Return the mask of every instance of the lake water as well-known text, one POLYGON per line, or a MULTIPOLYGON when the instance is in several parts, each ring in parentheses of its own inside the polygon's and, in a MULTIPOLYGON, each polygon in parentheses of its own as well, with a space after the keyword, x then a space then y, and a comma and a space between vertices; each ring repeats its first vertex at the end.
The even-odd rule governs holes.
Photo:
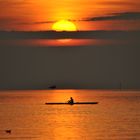
POLYGON ((93 90, 32 90, 28 91, 0 91, 0 139, 4 140, 6 139, 13 140, 139 140, 140 138, 140 91, 133 91, 93 90), (68 100, 71 95, 76 101, 97 101, 100 103, 96 105, 45 105, 44 102, 64 102, 68 100), (11 129, 11 134, 4 132, 9 129, 11 129))

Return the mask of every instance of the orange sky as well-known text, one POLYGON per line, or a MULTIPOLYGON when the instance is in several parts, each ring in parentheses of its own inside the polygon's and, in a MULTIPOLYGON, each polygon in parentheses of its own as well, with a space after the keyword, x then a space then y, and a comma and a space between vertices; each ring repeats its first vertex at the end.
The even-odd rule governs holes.
MULTIPOLYGON (((138 20, 130 19, 134 16, 130 14, 131 17, 128 19, 123 19, 120 20, 118 16, 118 20, 103 20, 91 21, 93 20, 87 21, 80 21, 78 20, 83 20, 89 18, 100 17, 107 16, 114 13, 139 12, 140 12, 140 8, 139 9, 140 2, 135 0, 136 1, 128 0, 74 0, 48 0, 50 1, 44 0, 27 0, 29 1, 21 0, 0 0, 0 30, 51 30, 52 25, 53 23, 52 22, 62 19, 66 19, 73 20, 79 30, 110 30, 117 29, 132 30, 136 30, 140 29, 139 24, 140 22, 140 13, 136 16, 139 16, 137 19, 138 20)), ((112 15, 115 16, 117 15, 112 15)))

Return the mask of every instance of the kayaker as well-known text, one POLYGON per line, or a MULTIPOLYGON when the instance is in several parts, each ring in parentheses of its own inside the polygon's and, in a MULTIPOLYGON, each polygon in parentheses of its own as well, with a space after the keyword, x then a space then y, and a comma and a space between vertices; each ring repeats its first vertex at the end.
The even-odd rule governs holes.
POLYGON ((71 96, 69 101, 68 99, 68 103, 70 104, 73 104, 74 102, 74 100, 71 96))

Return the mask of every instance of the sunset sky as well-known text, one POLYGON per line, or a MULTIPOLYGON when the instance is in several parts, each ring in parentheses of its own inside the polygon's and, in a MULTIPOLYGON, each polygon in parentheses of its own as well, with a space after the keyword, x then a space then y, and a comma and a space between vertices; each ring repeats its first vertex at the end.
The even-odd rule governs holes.
POLYGON ((124 0, 75 0, 49 0, 51 1, 43 0, 0 0, 0 30, 52 30, 52 26, 54 22, 61 20, 71 20, 76 25, 78 30, 136 30, 140 29, 140 1, 124 0))
POLYGON ((57 88, 120 88, 120 83, 123 88, 131 88, 136 89, 140 88, 140 62, 139 64, 140 56, 139 54, 140 50, 140 0, 63 0, 0 0, 0 70, 0 89, 45 89, 50 85, 57 85, 57 88), (63 31, 72 31, 70 32, 61 32, 63 31))

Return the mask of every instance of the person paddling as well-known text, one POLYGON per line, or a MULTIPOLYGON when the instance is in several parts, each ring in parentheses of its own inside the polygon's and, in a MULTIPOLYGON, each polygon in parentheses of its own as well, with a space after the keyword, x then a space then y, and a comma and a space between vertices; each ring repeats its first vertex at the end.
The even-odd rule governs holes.
POLYGON ((68 103, 70 104, 74 104, 74 100, 71 96, 69 101, 68 99, 68 103))

